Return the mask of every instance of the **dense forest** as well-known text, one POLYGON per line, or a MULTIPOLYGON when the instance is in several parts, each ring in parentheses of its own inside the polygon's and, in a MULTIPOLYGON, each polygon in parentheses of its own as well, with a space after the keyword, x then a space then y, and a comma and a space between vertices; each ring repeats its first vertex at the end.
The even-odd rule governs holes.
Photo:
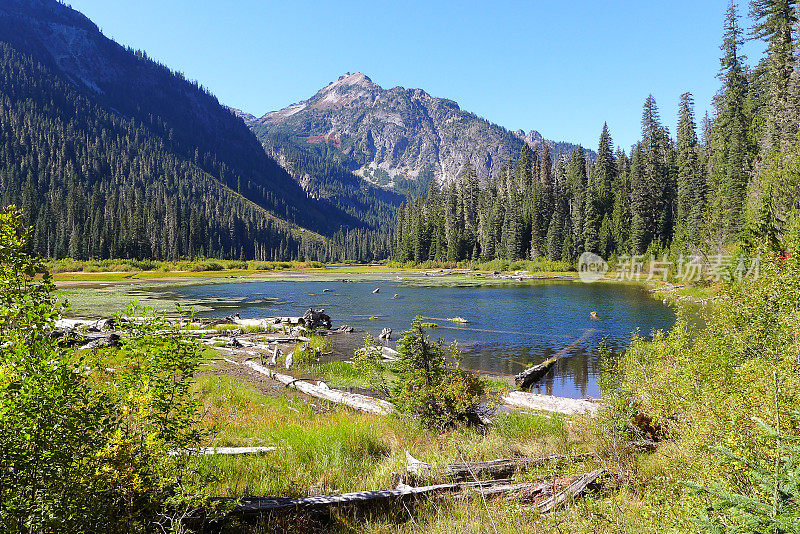
POLYGON ((542 258, 574 262, 584 250, 608 257, 636 254, 655 255, 719 251, 764 238, 779 247, 790 209, 800 201, 798 126, 800 119, 800 45, 794 1, 759 0, 751 3, 754 26, 748 35, 740 25, 736 4, 730 4, 726 14, 719 75, 721 86, 713 102, 713 116, 704 116, 699 137, 692 93, 681 94, 676 138, 663 126, 655 98, 647 96, 642 113, 642 136, 629 153, 614 147, 609 129, 604 123, 594 161, 589 159, 581 147, 568 156, 553 161, 546 147, 541 152, 523 147, 519 157, 481 188, 474 170, 467 164, 457 180, 441 189, 432 186, 426 197, 411 198, 400 210, 395 238, 395 258, 404 262, 542 258), (748 67, 740 49, 746 37, 764 40, 768 51, 755 67, 748 67))
POLYGON ((303 151, 285 136, 275 136, 264 142, 265 147, 270 153, 299 183, 310 196, 326 200, 346 213, 364 222, 370 228, 376 230, 392 230, 397 209, 405 198, 396 192, 373 185, 354 174, 337 162, 308 151, 303 151))
POLYGON ((782 239, 788 211, 797 201, 797 126, 800 121, 799 40, 794 1, 760 0, 752 3, 753 29, 741 28, 735 4, 728 9, 721 48, 720 89, 713 102, 713 114, 696 120, 691 92, 681 95, 675 136, 664 126, 654 97, 646 98, 642 115, 642 139, 627 152, 614 144, 607 124, 602 127, 596 154, 579 147, 567 155, 552 155, 547 145, 523 146, 519 156, 484 181, 469 163, 453 183, 431 184, 426 195, 416 193, 403 204, 400 195, 366 183, 330 157, 299 148, 287 139, 271 138, 263 147, 244 123, 202 87, 133 50, 106 39, 88 19, 56 1, 12 2, 0 8, 0 203, 20 205, 34 231, 32 247, 47 257, 103 258, 114 257, 167 259, 213 257, 267 260, 375 261, 391 257, 403 262, 546 258, 573 263, 584 250, 609 258, 632 254, 656 255, 719 251, 765 237, 777 246, 782 239), (746 63, 740 47, 747 38, 766 42, 766 53, 753 67, 746 63))
POLYGON ((199 167, 176 157, 143 125, 102 110, 77 93, 68 83, 49 74, 44 68, 0 42, 0 67, 4 76, 0 116, 0 204, 19 204, 34 231, 32 245, 36 251, 49 257, 117 257, 174 259, 185 255, 249 257, 263 260, 297 255, 300 239, 292 234, 287 225, 220 184, 199 167))
MULTIPOLYGON (((0 6, 0 203, 20 205, 34 230, 33 251, 50 257, 101 258, 115 257, 166 259, 208 257, 259 259, 334 259, 329 250, 348 256, 363 248, 354 242, 382 218, 400 201, 394 198, 371 199, 374 189, 360 190, 341 185, 332 203, 318 195, 310 195, 267 153, 246 125, 200 85, 151 60, 142 52, 121 46, 103 36, 91 21, 63 4, 50 0, 11 1, 0 6), (367 214, 371 203, 379 205, 377 215, 363 219, 353 216, 363 207, 367 214)), ((366 257, 350 256, 368 261, 377 253, 372 249, 366 257)), ((387 249, 376 249, 385 257, 387 249)))

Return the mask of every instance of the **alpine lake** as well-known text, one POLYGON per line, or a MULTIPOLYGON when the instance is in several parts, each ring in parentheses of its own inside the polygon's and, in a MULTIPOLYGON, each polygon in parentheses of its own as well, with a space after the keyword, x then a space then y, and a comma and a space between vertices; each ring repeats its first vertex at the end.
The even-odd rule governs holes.
POLYGON ((266 278, 239 278, 235 280, 202 280, 172 284, 149 284, 70 289, 64 292, 66 299, 77 302, 72 315, 87 316, 94 298, 102 301, 104 292, 119 301, 141 299, 143 304, 167 310, 176 304, 195 311, 199 317, 238 315, 244 318, 302 315, 308 308, 323 309, 332 318, 333 326, 348 325, 356 329, 355 333, 335 335, 333 353, 325 358, 347 359, 361 346, 367 332, 376 338, 384 327, 392 328, 392 340, 383 343, 393 347, 416 316, 438 327, 427 329, 430 336, 447 344, 456 342, 462 358, 461 367, 487 375, 509 377, 554 355, 561 356, 555 366, 531 391, 572 398, 600 397, 598 381, 603 357, 613 358, 629 345, 632 335, 649 336, 655 330, 669 330, 677 320, 674 309, 651 296, 644 286, 605 282, 588 284, 575 280, 496 280, 466 276, 409 274, 376 275, 344 274, 338 275, 283 276, 266 278), (463 318, 468 322, 452 322, 452 318, 463 318))

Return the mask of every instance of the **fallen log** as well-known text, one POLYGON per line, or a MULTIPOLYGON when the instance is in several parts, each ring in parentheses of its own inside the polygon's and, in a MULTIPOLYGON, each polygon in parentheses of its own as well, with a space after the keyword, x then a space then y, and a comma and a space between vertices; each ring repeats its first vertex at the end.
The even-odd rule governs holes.
MULTIPOLYGON (((524 492, 527 499, 536 495, 552 493, 552 483, 542 483, 527 483, 505 484, 500 484, 484 488, 477 488, 472 491, 485 497, 492 497, 501 494, 515 493, 524 492)), ((517 496, 510 495, 506 498, 510 499, 517 496)))
POLYGON ((368 352, 388 361, 392 361, 396 360, 399 354, 397 350, 391 348, 386 346, 370 346, 372 347, 367 347, 356 350, 356 354, 362 354, 368 352))
POLYGON ((263 339, 267 343, 283 343, 287 344, 292 343, 309 342, 310 339, 304 336, 286 337, 280 337, 267 336, 263 339))
POLYGON ((254 514, 294 510, 313 509, 343 505, 356 505, 373 502, 379 500, 398 499, 429 494, 464 492, 484 492, 484 495, 491 496, 523 490, 536 491, 546 491, 550 484, 534 483, 512 483, 508 480, 486 482, 461 482, 415 487, 400 484, 396 489, 367 491, 292 499, 288 498, 262 498, 242 500, 232 512, 236 514, 254 514))
POLYGON ((394 406, 389 402, 364 395, 331 389, 326 385, 317 384, 291 376, 277 373, 251 360, 247 360, 243 363, 257 372, 313 397, 344 405, 362 412, 384 415, 388 415, 394 411, 394 406))
POLYGON ((599 408, 598 404, 586 400, 565 398, 519 391, 512 391, 505 394, 501 397, 501 401, 510 407, 550 412, 560 413, 569 415, 582 414, 587 414, 592 415, 596 414, 599 408))
POLYGON ((444 465, 435 474, 431 464, 418 460, 406 451, 407 465, 407 472, 411 475, 418 478, 428 478, 436 474, 440 474, 450 479, 458 480, 492 478, 507 478, 518 472, 529 470, 553 461, 592 456, 591 452, 571 456, 560 454, 556 454, 533 458, 522 458, 500 459, 478 462, 461 462, 444 465))
POLYGON ((278 447, 270 446, 272 447, 207 447, 196 449, 177 450, 169 451, 169 455, 173 456, 186 455, 250 455, 261 454, 278 450, 278 447))
POLYGON ((567 500, 573 500, 580 496, 585 491, 587 487, 595 481, 605 471, 602 469, 598 469, 580 476, 562 491, 540 502, 536 506, 542 513, 546 513, 555 509, 567 500))
POLYGON ((544 377, 558 360, 567 356, 574 350, 596 333, 597 329, 588 329, 583 332, 581 336, 557 352, 551 357, 539 364, 533 366, 516 375, 515 376, 515 383, 520 387, 524 389, 529 387, 537 381, 544 377))
POLYGON ((559 358, 554 356, 537 365, 532 366, 525 370, 515 376, 515 383, 522 388, 527 388, 535 382, 539 380, 547 374, 559 358))

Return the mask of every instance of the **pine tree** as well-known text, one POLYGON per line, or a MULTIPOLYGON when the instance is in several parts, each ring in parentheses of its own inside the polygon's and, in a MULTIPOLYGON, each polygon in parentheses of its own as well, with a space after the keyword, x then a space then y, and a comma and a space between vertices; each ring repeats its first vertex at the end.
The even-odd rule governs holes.
POLYGON ((632 157, 631 192, 632 227, 631 231, 633 251, 637 254, 642 253, 655 241, 663 246, 671 240, 673 179, 670 173, 670 150, 668 134, 661 125, 657 104, 650 94, 644 104, 642 119, 642 140, 637 146, 632 157))
POLYGON ((705 177, 699 162, 697 137, 694 116, 694 104, 692 94, 688 92, 681 95, 679 107, 679 117, 677 137, 678 196, 677 203, 677 233, 682 241, 690 245, 699 245, 705 209, 705 177))
POLYGON ((564 240, 564 222, 565 207, 560 194, 554 205, 554 211, 550 220, 547 235, 547 250, 549 259, 555 261, 562 259, 562 252, 564 240))
POLYGON ((737 8, 736 4, 730 3, 726 15, 722 49, 721 70, 718 76, 723 82, 722 88, 715 101, 716 113, 712 135, 712 149, 713 153, 711 183, 714 203, 711 207, 712 230, 716 232, 720 241, 737 239, 743 227, 745 198, 748 181, 749 146, 747 137, 749 121, 745 112, 748 95, 747 81, 739 49, 742 43, 742 31, 738 23, 737 8))
POLYGON ((785 148, 794 141, 797 125, 792 119, 794 103, 790 97, 789 86, 794 64, 792 30, 797 19, 795 10, 796 0, 750 0, 750 15, 755 22, 752 32, 752 38, 764 40, 768 46, 766 58, 767 92, 766 119, 763 142, 766 149, 778 149, 785 148))
POLYGON ((611 218, 611 229, 614 253, 620 254, 631 253, 631 248, 630 238, 631 232, 631 196, 630 173, 630 163, 624 151, 618 150, 616 155, 617 171, 614 186, 614 205, 611 218))
POLYGON ((587 190, 585 199, 584 218, 584 230, 583 234, 584 238, 583 250, 594 253, 600 253, 600 245, 599 232, 602 219, 601 210, 602 208, 595 192, 595 187, 590 186, 587 190))
POLYGON ((613 196, 612 185, 614 180, 615 168, 613 152, 613 144, 607 124, 608 123, 604 123, 598 145, 597 157, 593 168, 592 177, 595 186, 599 209, 599 217, 611 212, 613 205, 613 196))
POLYGON ((587 183, 586 160, 584 151, 582 147, 573 149, 567 168, 567 177, 569 201, 569 209, 566 225, 570 227, 569 252, 568 258, 576 258, 582 250, 585 242, 584 234, 585 200, 587 183))

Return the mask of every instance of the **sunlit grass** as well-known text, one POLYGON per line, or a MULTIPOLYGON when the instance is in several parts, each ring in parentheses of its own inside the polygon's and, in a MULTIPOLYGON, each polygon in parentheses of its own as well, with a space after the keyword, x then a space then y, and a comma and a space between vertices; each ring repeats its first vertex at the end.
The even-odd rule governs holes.
POLYGON ((277 446, 280 450, 260 456, 211 457, 203 459, 203 469, 214 471, 219 481, 214 489, 215 494, 232 496, 249 494, 293 496, 319 492, 341 492, 392 487, 392 472, 405 472, 406 450, 419 459, 437 465, 464 460, 479 461, 519 455, 531 455, 565 451, 568 431, 562 419, 528 414, 497 415, 496 424, 487 429, 459 427, 440 434, 423 428, 413 420, 398 416, 379 416, 364 414, 329 405, 323 401, 286 395, 268 396, 256 390, 249 384, 227 376, 207 375, 199 378, 196 388, 206 410, 206 422, 217 427, 215 446, 277 446))

